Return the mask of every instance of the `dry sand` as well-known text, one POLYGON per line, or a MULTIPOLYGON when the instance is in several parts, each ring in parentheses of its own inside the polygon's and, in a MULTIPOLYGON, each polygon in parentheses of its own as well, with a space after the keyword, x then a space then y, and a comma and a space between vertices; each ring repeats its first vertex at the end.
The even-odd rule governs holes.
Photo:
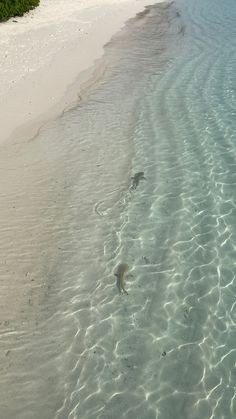
POLYGON ((82 79, 77 76, 88 69, 103 54, 103 45, 110 40, 111 36, 121 28, 126 20, 142 10, 145 6, 150 4, 151 0, 58 0, 41 0, 40 6, 33 11, 21 18, 15 18, 5 23, 0 24, 0 56, 2 57, 0 65, 1 71, 0 90, 1 128, 0 143, 6 141, 9 137, 22 138, 31 137, 39 126, 45 121, 54 117, 74 101, 78 99, 79 89, 82 79))

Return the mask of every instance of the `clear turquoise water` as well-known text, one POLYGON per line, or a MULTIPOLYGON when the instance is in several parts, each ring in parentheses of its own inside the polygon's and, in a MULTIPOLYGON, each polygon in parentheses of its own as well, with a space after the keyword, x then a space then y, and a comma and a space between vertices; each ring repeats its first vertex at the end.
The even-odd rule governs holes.
POLYGON ((37 276, 43 275, 48 284, 34 334, 21 333, 16 348, 22 359, 21 365, 5 382, 9 386, 3 411, 6 418, 83 419, 233 419, 236 415, 236 284, 235 280, 236 220, 236 8, 235 1, 178 0, 174 3, 152 7, 132 21, 105 48, 106 73, 96 88, 76 107, 42 129, 38 136, 21 150, 19 159, 28 180, 32 179, 32 195, 48 193, 46 203, 37 201, 37 209, 40 222, 38 240, 44 240, 40 259, 35 258, 37 276), (119 295, 115 282, 114 269, 119 262, 127 262, 132 272, 126 286, 129 295, 119 295), (144 171, 146 180, 141 181, 135 190, 130 189, 132 174, 144 171), (16 403, 6 403, 15 396, 16 403))
POLYGON ((134 287, 137 294, 139 286, 144 295, 138 297, 140 304, 136 312, 138 341, 144 345, 147 352, 146 374, 142 388, 147 399, 159 418, 235 418, 236 352, 235 255, 236 235, 235 209, 236 155, 235 115, 236 95, 236 30, 235 26, 236 2, 200 1, 176 1, 183 31, 177 55, 161 75, 150 75, 135 132, 135 154, 133 165, 135 171, 143 170, 147 179, 138 189, 129 206, 127 222, 122 231, 122 255, 130 254, 138 276, 134 287), (162 359, 161 352, 165 350, 166 354, 162 359))
MULTIPOLYGON (((201 1, 179 1, 171 7, 178 9, 179 23, 170 24, 170 33, 180 26, 181 30, 172 47, 168 61, 161 70, 158 58, 152 61, 153 66, 145 86, 145 91, 134 134, 135 152, 133 163, 133 171, 144 170, 146 178, 134 193, 128 207, 127 218, 122 230, 120 252, 123 258, 129 257, 135 267, 136 282, 131 287, 131 294, 135 293, 134 325, 133 337, 137 341, 128 357, 138 369, 139 362, 137 352, 146 353, 141 376, 133 373, 136 379, 131 388, 140 390, 140 405, 150 409, 150 413, 136 413, 130 417, 187 418, 234 418, 236 413, 235 395, 236 383, 236 337, 235 330, 236 308, 235 260, 236 230, 235 215, 236 149, 235 120, 236 53, 235 2, 201 1)), ((132 339, 130 335, 123 347, 132 339)))
MULTIPOLYGON (((146 352, 146 361, 141 379, 137 377, 142 395, 157 418, 235 418, 236 352, 235 257, 236 233, 235 212, 236 152, 235 117, 236 55, 235 2, 201 1, 176 2, 180 16, 183 39, 175 46, 177 54, 161 74, 150 74, 135 131, 135 156, 133 162, 134 171, 143 170, 147 179, 136 191, 129 206, 127 220, 121 235, 121 256, 129 255, 135 267, 136 280, 130 291, 136 293, 135 328, 138 351, 146 352), (167 354, 161 357, 163 350, 167 354)), ((136 413, 137 417, 149 417, 150 414, 136 413)))

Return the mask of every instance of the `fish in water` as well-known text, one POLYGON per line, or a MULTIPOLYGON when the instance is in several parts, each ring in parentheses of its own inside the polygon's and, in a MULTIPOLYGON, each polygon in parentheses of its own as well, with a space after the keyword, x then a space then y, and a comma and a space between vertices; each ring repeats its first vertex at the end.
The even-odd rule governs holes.
POLYGON ((132 184, 131 189, 136 189, 140 181, 141 180, 145 180, 146 178, 144 176, 144 172, 139 172, 135 173, 133 177, 131 179, 133 180, 132 184))
POLYGON ((122 291, 128 295, 128 293, 125 289, 124 286, 125 280, 127 276, 129 268, 128 264, 126 263, 120 263, 117 268, 115 275, 117 278, 117 286, 119 290, 120 293, 122 293, 122 291))

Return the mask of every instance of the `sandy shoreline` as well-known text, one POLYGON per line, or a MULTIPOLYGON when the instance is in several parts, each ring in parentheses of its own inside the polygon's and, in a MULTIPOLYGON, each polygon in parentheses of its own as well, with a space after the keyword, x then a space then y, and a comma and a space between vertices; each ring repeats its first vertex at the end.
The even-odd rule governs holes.
MULTIPOLYGON (((64 182, 63 176, 60 172, 60 162, 55 162, 55 167, 48 166, 47 157, 40 145, 28 145, 27 141, 31 139, 46 122, 55 118, 78 101, 82 86, 89 80, 93 82, 102 75, 103 70, 102 63, 93 65, 103 55, 103 47, 124 24, 127 19, 133 17, 151 2, 148 0, 105 0, 101 1, 95 0, 84 1, 70 0, 41 0, 40 7, 21 18, 16 18, 0 25, 0 52, 3 59, 0 64, 1 71, 0 88, 1 132, 0 140, 1 154, 0 168, 1 174, 0 194, 1 198, 1 223, 2 239, 0 244, 1 252, 1 286, 4 291, 0 300, 0 310, 4 321, 13 321, 19 318, 19 313, 23 313, 23 318, 28 318, 28 308, 32 313, 31 300, 32 289, 40 295, 39 289, 45 284, 36 266, 32 267, 33 254, 40 255, 45 252, 44 222, 40 214, 43 208, 47 208, 54 194, 59 194, 64 182), (40 171, 44 172, 45 184, 41 187, 40 171), (61 178, 61 185, 53 180, 57 171, 57 179, 61 178), (32 270, 38 271, 33 275, 32 270)), ((114 180, 118 180, 118 174, 114 174, 114 180)), ((42 263, 39 259, 39 271, 42 263)))
MULTIPOLYGON (((97 71, 92 81, 102 76, 103 66, 93 66, 94 62, 103 55, 103 47, 124 24, 126 20, 144 9, 151 0, 105 0, 101 1, 95 0, 84 1, 70 0, 66 2, 62 0, 41 0, 39 7, 22 18, 14 19, 0 25, 0 54, 6 59, 1 61, 0 98, 1 120, 1 134, 0 138, 1 156, 0 166, 1 176, 0 194, 1 198, 1 256, 0 265, 2 274, 1 286, 4 291, 0 300, 0 311, 3 317, 3 327, 6 321, 19 319, 19 313, 23 313, 23 318, 29 317, 26 313, 30 308, 32 289, 38 291, 45 282, 41 277, 42 261, 32 268, 33 255, 41 255, 48 251, 44 244, 50 242, 50 236, 45 240, 44 233, 45 225, 41 212, 49 206, 55 194, 59 196, 64 187, 63 171, 60 172, 60 162, 55 161, 52 166, 48 155, 49 145, 43 150, 40 144, 27 143, 43 124, 59 115, 68 107, 77 102, 82 87, 91 76, 95 67, 97 71), (40 176, 44 173, 43 184, 40 176), (61 183, 53 179, 60 179, 61 183)), ((113 169, 113 182, 124 176, 113 169)), ((123 150, 119 152, 129 156, 129 150, 123 150)), ((117 170, 122 171, 118 165, 117 170)))
MULTIPOLYGON (((0 188, 2 237, 1 252, 2 285, 4 292, 0 301, 0 309, 7 321, 16 319, 21 311, 26 315, 25 311, 31 291, 35 284, 29 273, 31 262, 27 260, 22 270, 18 263, 22 242, 26 243, 27 249, 25 255, 39 254, 44 245, 40 237, 44 226, 37 228, 42 222, 39 210, 51 200, 50 181, 50 169, 44 161, 43 149, 36 145, 35 170, 31 161, 32 147, 23 147, 46 122, 55 118, 78 101, 78 97, 81 93, 81 88, 89 82, 96 82, 103 74, 103 60, 99 60, 104 52, 103 47, 124 25, 126 20, 134 16, 150 3, 150 0, 105 0, 101 1, 95 0, 84 1, 70 0, 65 4, 64 0, 41 0, 40 7, 21 18, 16 18, 0 25, 0 53, 5 59, 0 62, 1 72, 0 89, 1 129, 0 143, 1 151, 0 169, 2 177, 0 188), (49 169, 47 184, 41 189, 37 199, 35 199, 35 190, 41 170, 45 172, 45 180, 49 169), (26 227, 32 218, 33 239, 27 236, 26 227), (40 164, 43 168, 37 169, 37 159, 41 152, 43 157, 40 164), (31 250, 31 239, 35 245, 31 250), (10 309, 14 304, 14 310, 10 309)), ((43 282, 39 275, 39 283, 43 282)), ((53 185, 53 192, 57 191, 53 185)))
POLYGON ((104 0, 99 2, 98 0, 82 1, 71 0, 66 2, 62 0, 41 0, 39 7, 22 18, 13 19, 0 25, 0 53, 3 58, 0 65, 1 70, 0 93, 1 123, 1 133, 0 142, 4 142, 11 137, 17 139, 27 139, 33 136, 42 123, 58 115, 70 104, 78 99, 79 88, 82 79, 77 76, 92 66, 96 60, 102 56, 104 44, 123 26, 126 20, 143 10, 145 6, 151 4, 150 0, 104 0))
MULTIPOLYGON (((106 218, 99 217, 94 208, 105 199, 105 207, 111 205, 128 187, 132 146, 125 135, 129 125, 129 112, 126 122, 123 114, 122 125, 109 103, 104 115, 104 105, 100 110, 100 117, 96 114, 90 129, 95 135, 97 142, 88 134, 86 117, 79 127, 85 134, 76 144, 76 154, 71 139, 73 132, 69 132, 69 140, 64 141, 67 137, 56 117, 76 102, 83 86, 93 73, 93 81, 103 75, 102 63, 103 47, 124 25, 127 20, 143 10, 150 0, 89 0, 85 1, 69 0, 41 0, 40 7, 22 18, 15 19, 0 25, 0 53, 4 58, 1 62, 0 96, 1 118, 0 205, 1 209, 0 226, 1 230, 0 251, 1 290, 0 301, 0 335, 1 339, 0 358, 0 391, 3 396, 0 405, 0 416, 15 419, 17 410, 17 417, 25 419, 25 410, 31 397, 31 389, 17 387, 17 382, 25 383, 25 378, 28 374, 29 383, 39 387, 43 394, 35 392, 35 400, 43 400, 49 393, 45 394, 51 387, 51 382, 41 386, 39 377, 43 368, 45 376, 58 381, 50 356, 58 350, 58 358, 63 357, 63 351, 57 344, 51 329, 51 317, 57 332, 61 330, 61 320, 66 321, 65 310, 71 299, 71 295, 66 299, 73 277, 77 282, 78 272, 84 272, 89 260, 88 278, 104 274, 101 265, 100 251, 110 226, 106 218), (113 117, 116 130, 112 128, 109 136, 103 135, 103 126, 108 126, 113 117), (44 135, 37 137, 37 141, 29 141, 41 127, 44 135), (18 404, 9 402, 18 392, 18 403, 22 411, 18 412, 18 404), (57 311, 60 297, 63 302, 60 316, 57 311), (91 235, 94 241, 88 248, 87 239, 91 235), (41 350, 46 344, 50 348, 48 353, 41 350), (110 142, 115 130, 119 135, 110 142), (90 260, 91 251, 95 260, 90 260), (52 120, 45 128, 43 124, 52 120), (58 292, 57 283, 62 284, 58 292), (70 264, 71 259, 74 267, 74 272, 70 264)), ((56 403, 52 394, 49 398, 49 407, 45 407, 49 418, 54 417, 56 403)), ((32 415, 27 417, 42 417, 37 407, 33 407, 39 416, 32 415)), ((65 327, 66 333, 72 332, 65 327)), ((67 343, 63 336, 63 345, 67 343)))

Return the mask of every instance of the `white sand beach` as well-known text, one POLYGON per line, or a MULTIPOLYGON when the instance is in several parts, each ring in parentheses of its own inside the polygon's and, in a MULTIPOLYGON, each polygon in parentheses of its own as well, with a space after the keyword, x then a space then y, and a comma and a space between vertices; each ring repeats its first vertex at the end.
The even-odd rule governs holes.
POLYGON ((54 0, 41 0, 39 7, 22 17, 11 19, 7 22, 0 24, 0 54, 2 58, 0 64, 0 91, 1 131, 0 142, 5 142, 10 136, 29 138, 42 123, 58 114, 74 101, 78 99, 79 85, 82 79, 78 79, 78 75, 91 67, 95 60, 101 57, 103 53, 103 45, 123 26, 125 21, 139 12, 153 1, 147 0, 54 0))

